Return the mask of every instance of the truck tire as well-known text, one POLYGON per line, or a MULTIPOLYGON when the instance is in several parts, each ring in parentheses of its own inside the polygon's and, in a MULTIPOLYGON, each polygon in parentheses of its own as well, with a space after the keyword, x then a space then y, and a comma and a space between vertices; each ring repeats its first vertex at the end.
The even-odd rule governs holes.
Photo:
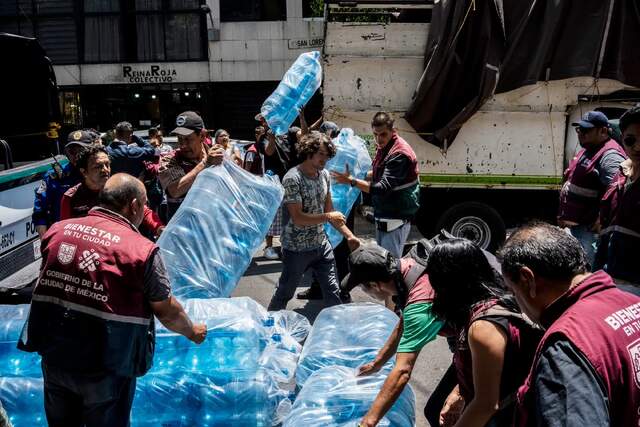
POLYGON ((453 206, 446 210, 440 217, 437 223, 436 231, 443 229, 458 237, 463 237, 472 241, 478 245, 483 249, 493 253, 497 250, 504 241, 506 237, 506 227, 499 213, 493 208, 483 203, 477 202, 465 202, 453 206))

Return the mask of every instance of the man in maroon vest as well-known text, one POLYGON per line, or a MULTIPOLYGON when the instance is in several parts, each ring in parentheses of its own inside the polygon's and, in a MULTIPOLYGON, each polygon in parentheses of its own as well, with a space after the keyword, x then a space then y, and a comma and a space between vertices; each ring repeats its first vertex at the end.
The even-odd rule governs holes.
POLYGON ((629 158, 621 163, 619 173, 602 200, 600 215, 600 220, 602 229, 596 259, 596 266, 600 266, 604 269, 613 277, 619 287, 640 296, 640 264, 637 257, 640 252, 640 107, 634 107, 626 112, 620 119, 620 126, 624 148, 629 158))
POLYGON ((142 221, 146 199, 145 187, 138 179, 126 174, 116 174, 108 180, 101 193, 99 206, 92 209, 87 217, 64 220, 54 224, 43 237, 41 273, 33 293, 30 314, 18 347, 41 355, 44 380, 45 408, 49 427, 128 427, 131 406, 135 391, 136 377, 144 375, 152 365, 155 336, 154 315, 168 328, 199 344, 206 338, 206 325, 192 323, 180 304, 172 295, 166 271, 155 244, 140 235, 137 228, 142 221))
MULTIPOLYGON (((110 176, 110 160, 104 148, 100 146, 96 146, 84 150, 78 158, 77 166, 83 177, 83 181, 65 192, 60 203, 60 220, 87 216, 90 210, 98 204, 99 194, 110 176)), ((156 213, 145 205, 143 221, 138 230, 146 237, 155 241, 164 229, 164 225, 156 213)))
POLYGON ((594 244, 597 238, 596 232, 600 200, 616 175, 620 164, 626 157, 624 152, 618 143, 609 137, 609 125, 607 117, 602 112, 590 111, 585 114, 581 121, 572 124, 575 128, 582 148, 570 163, 564 175, 565 182, 561 190, 558 217, 558 224, 562 227, 568 227, 572 235, 578 239, 586 252, 589 263, 593 266, 595 253, 594 244))
POLYGON ((640 421, 640 298, 617 288, 608 274, 602 271, 588 273, 586 256, 578 241, 560 228, 537 222, 513 232, 501 252, 503 275, 524 313, 545 328, 545 333, 537 349, 528 378, 518 392, 518 408, 515 426, 638 426, 640 421))
POLYGON ((348 169, 343 173, 331 172, 337 183, 350 185, 371 194, 376 222, 376 239, 378 244, 392 253, 395 257, 400 258, 410 230, 410 222, 419 207, 419 195, 418 168, 416 154, 407 142, 399 136, 394 127, 394 121, 387 112, 377 112, 373 118, 371 124, 377 149, 372 168, 366 180, 357 179, 351 175, 348 169))

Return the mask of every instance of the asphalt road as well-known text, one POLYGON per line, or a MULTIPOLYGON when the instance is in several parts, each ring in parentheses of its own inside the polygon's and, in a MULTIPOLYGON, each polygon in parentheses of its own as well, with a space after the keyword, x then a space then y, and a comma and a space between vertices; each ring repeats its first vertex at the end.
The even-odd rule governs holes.
MULTIPOLYGON (((429 426, 423 414, 423 410, 430 395, 451 362, 451 355, 445 339, 439 338, 427 345, 420 354, 410 382, 416 396, 416 426, 425 427, 429 426)), ((262 257, 262 250, 259 250, 251 265, 238 285, 233 296, 249 296, 266 307, 272 296, 281 271, 281 263, 277 261, 271 261, 262 257)), ((322 301, 302 301, 294 298, 289 304, 287 308, 298 312, 306 316, 312 322, 322 308, 322 301)), ((356 218, 355 232, 359 237, 367 239, 373 238, 373 226, 362 219, 356 218)), ((369 301, 379 302, 372 299, 358 289, 352 291, 352 298, 354 302, 369 301)), ((414 227, 409 238, 410 241, 421 237, 419 233, 414 227)), ((298 290, 305 290, 303 286, 298 290)))

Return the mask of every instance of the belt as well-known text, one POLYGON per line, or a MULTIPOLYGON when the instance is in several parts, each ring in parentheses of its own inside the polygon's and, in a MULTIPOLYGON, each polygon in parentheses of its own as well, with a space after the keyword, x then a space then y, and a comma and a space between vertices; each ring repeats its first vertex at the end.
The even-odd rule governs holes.
POLYGON ((384 232, 390 232, 399 228, 403 226, 408 220, 397 219, 393 219, 375 218, 377 229, 384 232))

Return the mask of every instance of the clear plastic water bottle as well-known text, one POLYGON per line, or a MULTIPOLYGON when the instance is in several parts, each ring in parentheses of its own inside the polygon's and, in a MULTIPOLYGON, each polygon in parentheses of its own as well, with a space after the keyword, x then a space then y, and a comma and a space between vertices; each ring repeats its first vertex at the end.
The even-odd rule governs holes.
MULTIPOLYGON (((340 133, 333 141, 336 147, 336 154, 326 165, 327 170, 343 173, 348 168, 353 177, 360 179, 365 179, 367 173, 371 170, 372 162, 364 140, 353 133, 353 129, 343 128, 340 133)), ((342 212, 346 217, 349 215, 354 204, 360 195, 360 191, 358 188, 340 184, 336 185, 335 180, 331 188, 333 205, 336 210, 342 212)), ((334 227, 327 223, 325 228, 329 241, 334 248, 342 241, 343 237, 334 227)))
MULTIPOLYGON (((338 366, 329 366, 321 369, 312 374, 305 383, 283 423, 283 427, 356 427, 358 423, 370 408, 373 402, 386 378, 386 374, 378 373, 363 377, 357 377, 355 369, 338 366)), ((402 392, 392 407, 380 421, 378 426, 413 427, 415 423, 415 395, 408 384, 402 392)))
POLYGON ((255 176, 229 161, 224 161, 222 165, 208 168, 200 173, 179 209, 169 223, 158 241, 163 259, 168 271, 173 293, 177 298, 212 298, 229 296, 251 261, 253 254, 261 244, 280 205, 284 191, 276 178, 255 176))
MULTIPOLYGON (((296 372, 296 381, 299 386, 303 386, 312 373, 326 366, 342 366, 355 368, 374 359, 378 351, 385 343, 399 320, 395 314, 380 304, 370 303, 357 303, 335 306, 322 310, 318 316, 304 345, 296 372)), ((390 369, 393 365, 395 359, 391 359, 385 366, 384 370, 390 369)))
POLYGON ((44 411, 44 399, 43 382, 42 378, 26 377, 0 377, 0 399, 9 418, 14 427, 34 427, 47 426, 46 417, 44 411))
POLYGON ((297 117, 300 109, 307 103, 320 86, 322 78, 322 69, 319 52, 315 51, 301 54, 285 74, 282 80, 276 89, 264 102, 261 108, 261 113, 270 127, 276 135, 285 135, 297 117))

